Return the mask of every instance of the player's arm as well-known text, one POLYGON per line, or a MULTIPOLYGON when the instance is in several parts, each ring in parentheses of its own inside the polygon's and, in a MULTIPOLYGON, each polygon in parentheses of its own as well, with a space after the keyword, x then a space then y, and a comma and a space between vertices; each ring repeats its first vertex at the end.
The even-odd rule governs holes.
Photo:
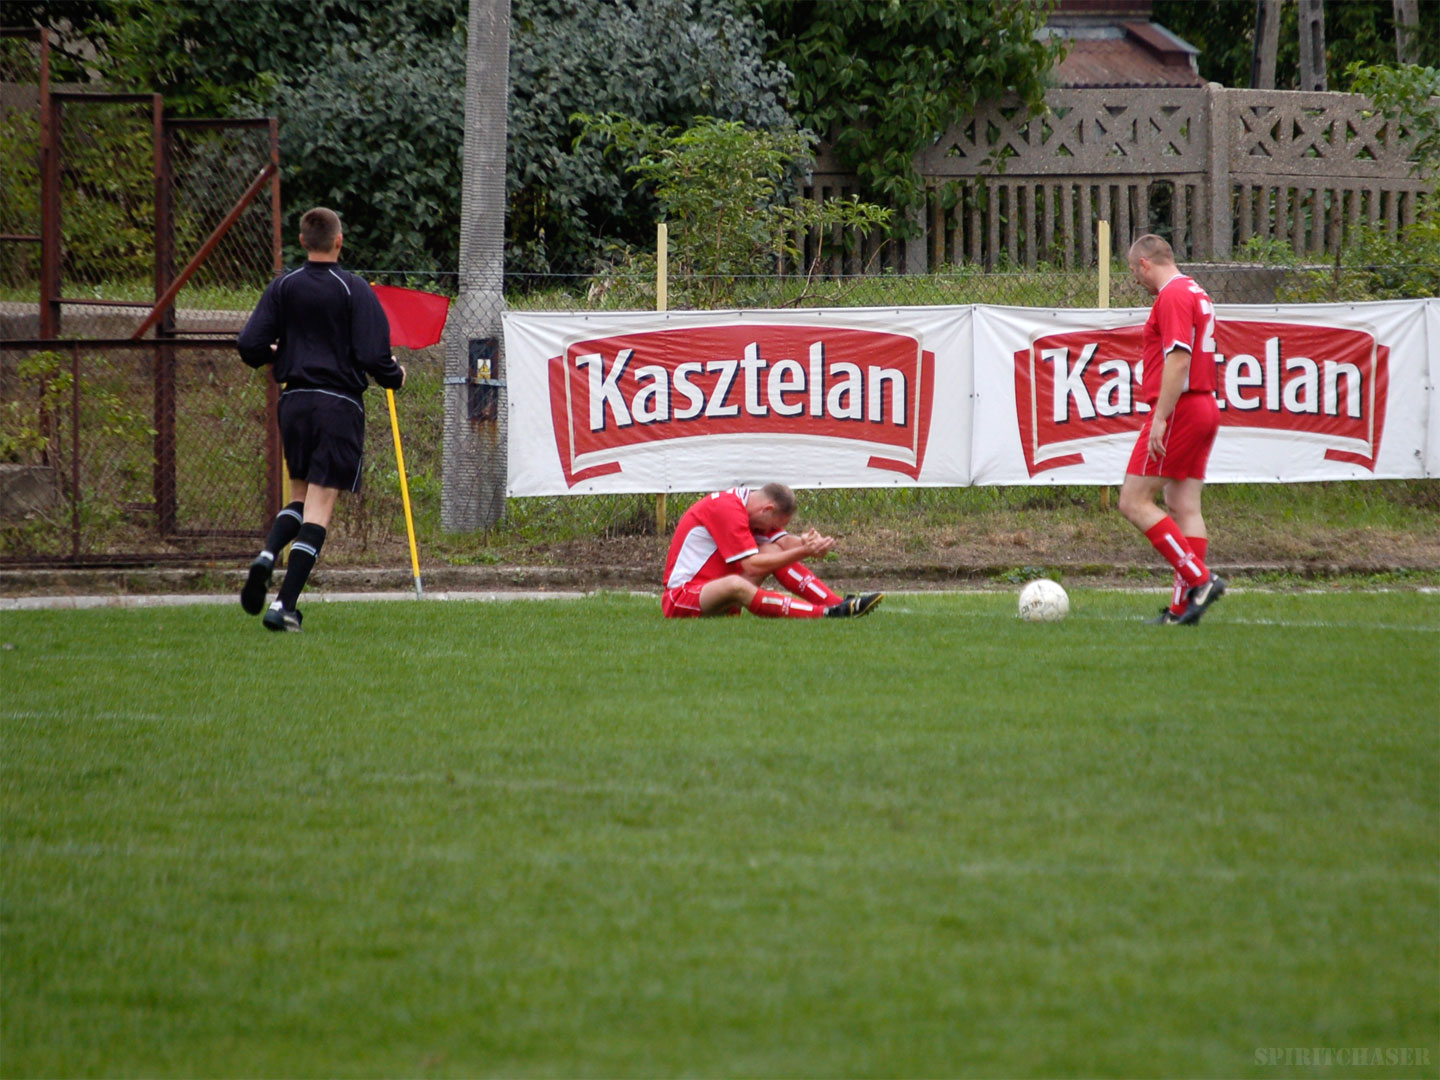
POLYGON ((832 538, 819 534, 815 529, 811 529, 797 538, 798 542, 787 546, 772 544, 766 546, 764 550, 738 561, 737 569, 748 575, 752 573, 773 573, 799 560, 823 555, 834 547, 835 542, 832 538))
POLYGON ((1164 450, 1166 429, 1170 418, 1182 393, 1187 385, 1191 358, 1190 350, 1176 343, 1165 355, 1159 396, 1155 406, 1147 449, 1151 457, 1159 457, 1164 450))
POLYGON ((279 339, 280 327, 278 297, 279 279, 265 289, 255 309, 237 339, 237 348, 243 362, 254 369, 273 362, 275 355, 274 346, 279 339))
POLYGON ((351 339, 355 363, 370 375, 381 388, 396 390, 403 386, 406 373, 391 354, 389 322, 377 298, 367 285, 362 282, 355 290, 351 311, 351 339))

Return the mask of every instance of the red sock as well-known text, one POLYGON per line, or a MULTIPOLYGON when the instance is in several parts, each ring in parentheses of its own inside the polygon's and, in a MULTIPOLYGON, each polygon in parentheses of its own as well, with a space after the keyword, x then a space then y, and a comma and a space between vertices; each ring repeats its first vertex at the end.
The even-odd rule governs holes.
POLYGON ((757 589, 754 597, 748 606, 748 610, 758 616, 769 617, 813 618, 822 616, 825 610, 823 606, 770 590, 757 589))
POLYGON ((843 597, 837 594, 815 575, 810 569, 800 562, 795 562, 775 573, 776 578, 787 590, 804 599, 825 606, 830 606, 843 602, 843 597))
MULTIPOLYGON (((1184 579, 1177 569, 1175 574, 1170 609, 1171 613, 1178 616, 1184 612, 1186 606, 1186 593, 1188 589, 1184 579)), ((1203 563, 1207 555, 1208 549, 1208 537, 1187 537, 1185 539, 1198 560, 1203 563)))
POLYGON ((1145 536, 1185 581, 1187 588, 1196 586, 1208 579, 1209 573, 1204 563, 1198 559, 1173 519, 1168 515, 1146 532, 1145 536))

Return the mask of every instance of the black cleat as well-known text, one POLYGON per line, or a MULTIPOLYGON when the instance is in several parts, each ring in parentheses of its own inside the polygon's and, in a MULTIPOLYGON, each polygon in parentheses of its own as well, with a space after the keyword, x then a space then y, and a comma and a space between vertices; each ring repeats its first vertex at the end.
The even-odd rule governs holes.
POLYGON ((246 613, 252 615, 260 614, 265 605, 265 599, 273 572, 273 563, 257 558, 250 566, 247 579, 240 593, 240 603, 246 613))
POLYGON ((1196 625, 1210 606, 1224 595, 1227 585, 1224 580, 1212 572, 1211 576, 1204 582, 1190 589, 1187 593, 1187 608, 1179 618, 1180 625, 1196 625))
POLYGON ((277 601, 266 611, 262 621, 267 630, 279 632, 300 632, 303 615, 297 610, 289 611, 282 609, 277 601))
POLYGON ((1166 626, 1181 625, 1181 616, 1173 614, 1167 605, 1161 609, 1159 615, 1153 618, 1146 620, 1146 625, 1166 626))
POLYGON ((868 614, 881 603, 885 594, 880 592, 848 596, 841 602, 826 609, 824 613, 824 617, 860 617, 868 614))

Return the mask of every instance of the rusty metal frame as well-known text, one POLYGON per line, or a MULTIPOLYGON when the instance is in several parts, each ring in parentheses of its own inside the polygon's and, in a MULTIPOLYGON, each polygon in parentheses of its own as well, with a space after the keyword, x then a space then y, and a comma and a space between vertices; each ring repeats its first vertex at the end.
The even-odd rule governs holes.
MULTIPOLYGON (((173 560, 164 554, 84 555, 80 552, 78 449, 80 404, 80 348, 153 348, 155 441, 153 493, 156 531, 161 537, 224 537, 225 531, 179 529, 177 499, 175 360, 178 346, 173 299, 247 208, 269 184, 272 224, 272 273, 283 271, 278 135, 278 120, 174 119, 165 116, 162 96, 155 94, 119 94, 52 90, 50 75, 50 31, 5 28, 2 36, 38 38, 40 49, 39 96, 41 233, 37 236, 21 235, 0 237, 3 241, 40 243, 39 336, 5 341, 5 349, 48 348, 71 353, 73 441, 70 486, 72 511, 70 555, 0 559, 4 565, 130 565, 173 560), (149 104, 154 144, 155 226, 155 302, 109 301, 86 298, 62 298, 62 111, 67 103, 149 104), (259 129, 268 132, 269 158, 244 193, 179 275, 175 271, 173 133, 182 128, 215 129, 259 129), (153 340, 61 339, 62 305, 146 308, 148 313, 135 339, 155 328, 153 340)), ((269 509, 283 505, 283 461, 276 420, 279 391, 271 379, 266 387, 265 491, 269 509)), ((183 348, 234 348, 234 339, 187 339, 183 348)), ((50 431, 52 418, 41 416, 42 430, 50 431)), ((254 534, 244 530, 233 537, 251 539, 254 534)))

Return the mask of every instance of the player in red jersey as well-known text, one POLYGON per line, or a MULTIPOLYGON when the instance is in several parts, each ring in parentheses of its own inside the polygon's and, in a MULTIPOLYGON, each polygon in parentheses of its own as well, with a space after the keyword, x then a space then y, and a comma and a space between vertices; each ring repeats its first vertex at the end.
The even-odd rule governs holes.
POLYGON ((1134 279, 1155 298, 1143 335, 1141 400, 1152 408, 1137 440, 1119 496, 1119 511, 1139 529, 1176 571, 1172 602, 1153 622, 1160 625, 1193 625, 1224 592, 1227 584, 1205 566, 1208 536, 1200 508, 1207 461, 1219 427, 1213 303, 1201 287, 1179 271, 1169 242, 1150 233, 1135 240, 1128 257, 1134 279), (1156 506, 1155 497, 1162 492, 1169 515, 1156 506))
POLYGON ((738 488, 708 494, 690 507, 680 519, 667 557, 662 612, 668 618, 738 613, 742 607, 757 615, 771 617, 856 617, 870 613, 883 599, 881 592, 841 598, 799 560, 825 554, 834 547, 834 540, 811 529, 797 537, 784 531, 797 506, 793 490, 782 484, 772 483, 758 489, 738 488), (760 587, 771 573, 794 595, 788 595, 760 587))

